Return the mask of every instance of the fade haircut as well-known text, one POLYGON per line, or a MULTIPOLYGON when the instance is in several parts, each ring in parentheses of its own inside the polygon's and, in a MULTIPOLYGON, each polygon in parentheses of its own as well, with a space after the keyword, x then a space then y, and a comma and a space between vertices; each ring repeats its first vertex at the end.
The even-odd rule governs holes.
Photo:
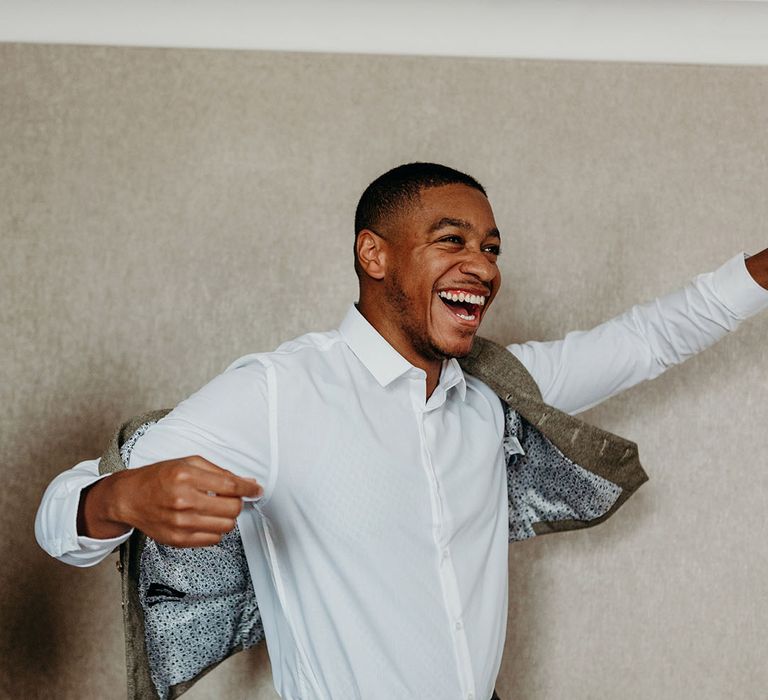
POLYGON ((455 169, 437 163, 415 162, 398 166, 383 174, 370 183, 363 193, 356 208, 355 223, 354 267, 359 278, 362 273, 356 251, 357 236, 364 228, 376 231, 388 229, 388 224, 399 217, 404 210, 418 203, 420 192, 424 189, 454 184, 461 184, 475 189, 487 196, 485 189, 476 179, 455 169))

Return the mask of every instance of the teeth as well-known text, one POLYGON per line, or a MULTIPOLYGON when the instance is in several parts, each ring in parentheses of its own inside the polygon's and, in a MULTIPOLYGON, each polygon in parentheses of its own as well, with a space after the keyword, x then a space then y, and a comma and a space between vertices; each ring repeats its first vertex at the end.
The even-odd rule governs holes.
POLYGON ((462 292, 454 293, 453 292, 441 291, 437 296, 456 302, 462 302, 466 301, 474 305, 484 306, 486 301, 486 296, 462 292))
POLYGON ((459 313, 458 312, 457 316, 465 320, 466 320, 470 321, 475 319, 475 315, 474 314, 470 315, 467 315, 459 313))

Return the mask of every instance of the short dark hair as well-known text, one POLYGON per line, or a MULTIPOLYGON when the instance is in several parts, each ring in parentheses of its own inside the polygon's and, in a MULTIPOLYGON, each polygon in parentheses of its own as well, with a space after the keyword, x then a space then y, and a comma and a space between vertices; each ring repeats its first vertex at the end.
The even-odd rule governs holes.
POLYGON ((381 175, 368 185, 358 203, 355 215, 355 271, 360 275, 359 263, 357 258, 356 247, 357 236, 362 229, 377 230, 384 227, 406 207, 416 203, 422 189, 454 184, 462 184, 478 190, 487 196, 486 190, 476 179, 462 172, 441 164, 424 162, 415 162, 398 166, 381 175))

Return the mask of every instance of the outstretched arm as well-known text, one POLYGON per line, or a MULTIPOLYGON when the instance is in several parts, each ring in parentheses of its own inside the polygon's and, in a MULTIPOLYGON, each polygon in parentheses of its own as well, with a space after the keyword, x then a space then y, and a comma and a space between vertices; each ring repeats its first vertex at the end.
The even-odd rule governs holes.
POLYGON ((507 347, 524 364, 536 381, 546 402, 568 413, 575 414, 588 409, 644 380, 652 379, 666 370, 710 346, 729 332, 735 330, 744 319, 768 307, 768 249, 746 259, 741 252, 713 272, 700 274, 684 287, 647 303, 635 305, 627 311, 587 331, 572 331, 561 340, 545 342, 532 341, 507 347))

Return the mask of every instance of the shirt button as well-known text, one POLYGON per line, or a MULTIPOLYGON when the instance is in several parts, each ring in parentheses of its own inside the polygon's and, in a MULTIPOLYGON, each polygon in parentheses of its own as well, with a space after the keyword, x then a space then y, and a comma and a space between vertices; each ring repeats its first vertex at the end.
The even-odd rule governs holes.
POLYGON ((463 625, 461 621, 457 621, 455 624, 456 631, 457 630, 461 630, 463 627, 463 625))
POLYGON ((449 550, 445 549, 444 551, 443 549, 442 555, 443 559, 448 559, 449 557, 449 550))
POLYGON ((467 700, 474 700, 474 693, 470 692, 467 696, 467 700))

